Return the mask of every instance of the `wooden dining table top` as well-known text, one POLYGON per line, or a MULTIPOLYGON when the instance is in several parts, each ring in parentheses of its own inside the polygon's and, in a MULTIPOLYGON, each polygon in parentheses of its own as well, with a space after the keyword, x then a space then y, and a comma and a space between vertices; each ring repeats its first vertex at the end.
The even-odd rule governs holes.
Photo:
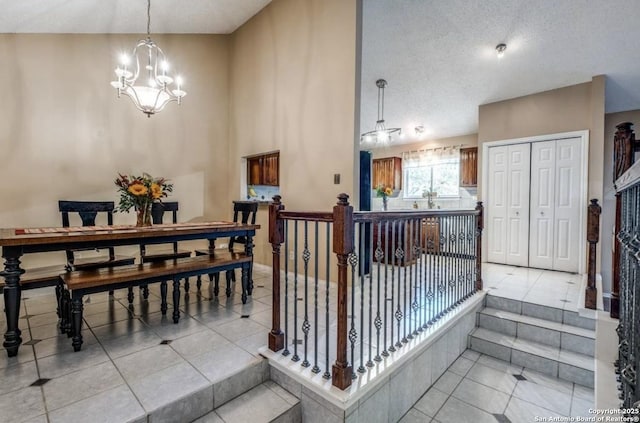
POLYGON ((54 227, 28 228, 0 228, 0 246, 13 246, 43 244, 53 244, 69 242, 95 241, 100 239, 117 240, 164 237, 169 235, 178 233, 183 235, 198 234, 213 234, 217 232, 224 233, 235 230, 242 231, 259 229, 261 225, 236 223, 224 221, 216 221, 212 222, 192 222, 172 224, 161 224, 144 227, 138 227, 134 225, 117 225, 54 227))

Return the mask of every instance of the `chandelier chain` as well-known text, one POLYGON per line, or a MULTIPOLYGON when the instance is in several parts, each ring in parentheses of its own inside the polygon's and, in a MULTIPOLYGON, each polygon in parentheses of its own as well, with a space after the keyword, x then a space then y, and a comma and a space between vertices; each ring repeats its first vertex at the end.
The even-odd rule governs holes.
POLYGON ((151 0, 147 0, 148 5, 147 6, 147 14, 148 18, 147 23, 147 33, 149 39, 150 37, 150 23, 151 19, 150 12, 150 8, 151 0))

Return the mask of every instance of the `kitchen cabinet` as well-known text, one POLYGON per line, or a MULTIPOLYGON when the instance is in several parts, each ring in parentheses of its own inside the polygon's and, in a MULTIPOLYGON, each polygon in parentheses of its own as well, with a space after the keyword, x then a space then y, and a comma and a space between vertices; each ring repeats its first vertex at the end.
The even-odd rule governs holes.
POLYGON ((390 187, 395 191, 402 189, 402 159, 399 157, 387 157, 389 158, 372 159, 372 188, 375 189, 380 186, 386 187, 390 187))
POLYGON ((247 158, 247 183, 250 185, 258 185, 279 186, 279 152, 275 152, 251 157, 247 158))
POLYGON ((478 147, 472 147, 470 148, 460 148, 460 187, 477 187, 477 177, 478 147))

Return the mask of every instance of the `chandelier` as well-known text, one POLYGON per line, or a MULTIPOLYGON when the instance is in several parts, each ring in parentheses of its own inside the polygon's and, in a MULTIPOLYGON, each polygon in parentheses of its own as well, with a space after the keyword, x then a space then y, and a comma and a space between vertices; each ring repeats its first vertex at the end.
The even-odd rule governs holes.
POLYGON ((110 83, 117 90, 118 98, 123 94, 129 97, 137 108, 149 117, 153 114, 162 110, 168 102, 177 101, 179 105, 186 94, 181 88, 182 82, 180 75, 175 78, 175 89, 171 89, 174 79, 169 74, 169 65, 163 52, 150 37, 150 4, 151 0, 147 0, 147 38, 139 41, 130 56, 123 54, 120 59, 120 64, 115 70, 118 79, 110 83))
POLYGON ((374 130, 362 134, 361 139, 361 143, 368 143, 372 142, 379 143, 387 143, 392 140, 391 135, 395 133, 401 134, 401 128, 386 128, 383 113, 384 115, 384 90, 387 85, 387 81, 383 79, 379 79, 375 82, 378 89, 378 108, 376 125, 374 130))

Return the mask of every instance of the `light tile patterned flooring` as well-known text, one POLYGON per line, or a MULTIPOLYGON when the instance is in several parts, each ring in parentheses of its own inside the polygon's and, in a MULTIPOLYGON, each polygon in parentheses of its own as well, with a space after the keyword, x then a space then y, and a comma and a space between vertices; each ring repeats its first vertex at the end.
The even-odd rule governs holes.
MULTIPOLYGON (((257 350, 265 343, 271 320, 271 278, 269 267, 256 265, 254 274, 255 288, 249 303, 242 305, 237 291, 229 300, 222 293, 217 299, 208 292, 208 282, 204 283, 201 295, 197 295, 194 282, 187 302, 182 298, 182 315, 179 325, 161 316, 157 285, 152 287, 149 302, 140 301, 138 291, 132 312, 127 308, 126 291, 116 292, 115 300, 109 300, 107 293, 86 297, 83 350, 73 353, 68 337, 57 333, 53 288, 24 291, 20 322, 24 343, 17 358, 9 358, 0 350, 0 421, 67 422, 95 420, 99 415, 102 421, 135 421, 177 395, 187 395, 260 360, 257 350), (158 390, 159 381, 171 380, 166 390, 158 390)), ((525 422, 535 415, 584 415, 593 402, 593 391, 508 365, 468 350, 409 412, 402 421, 450 421, 525 422), (512 376, 521 373, 528 379, 520 381, 512 376)), ((579 294, 580 277, 569 274, 488 264, 483 267, 484 286, 493 294, 573 310, 579 294)), ((2 318, 2 333, 7 329, 2 318)))

